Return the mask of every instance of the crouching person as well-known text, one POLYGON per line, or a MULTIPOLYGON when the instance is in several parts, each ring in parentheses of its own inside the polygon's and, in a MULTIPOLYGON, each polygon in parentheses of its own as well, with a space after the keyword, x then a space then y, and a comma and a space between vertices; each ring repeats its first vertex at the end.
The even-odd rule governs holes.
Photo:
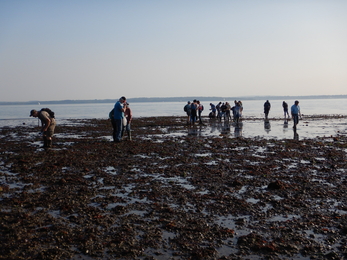
POLYGON ((39 111, 33 110, 31 110, 30 115, 30 116, 39 118, 41 120, 42 128, 41 127, 41 132, 43 136, 44 145, 43 146, 44 148, 48 148, 52 147, 52 137, 53 137, 56 124, 56 121, 54 117, 54 112, 48 109, 43 109, 39 111))

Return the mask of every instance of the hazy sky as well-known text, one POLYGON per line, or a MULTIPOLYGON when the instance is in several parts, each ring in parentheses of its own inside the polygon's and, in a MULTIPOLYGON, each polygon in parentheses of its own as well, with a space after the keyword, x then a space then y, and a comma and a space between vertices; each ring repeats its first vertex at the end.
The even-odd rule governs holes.
POLYGON ((0 101, 62 100, 69 99, 116 99, 123 95, 128 97, 224 96, 229 97, 261 95, 329 95, 347 94, 347 0, 341 0, 209 0, 157 0, 118 0, 61 0, 57 1, 41 0, 0 0, 0 101))

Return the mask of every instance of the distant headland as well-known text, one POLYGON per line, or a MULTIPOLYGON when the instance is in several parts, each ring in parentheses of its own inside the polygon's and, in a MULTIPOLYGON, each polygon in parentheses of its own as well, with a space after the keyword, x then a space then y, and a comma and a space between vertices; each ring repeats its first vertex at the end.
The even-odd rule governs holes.
MULTIPOLYGON (((308 96, 251 96, 229 97, 215 97, 211 96, 207 97, 154 97, 129 98, 126 100, 130 103, 137 102, 185 102, 194 100, 194 99, 202 101, 217 101, 250 100, 282 100, 305 99, 346 99, 347 95, 310 95, 308 96)), ((23 102, 10 102, 0 101, 0 105, 27 105, 38 104, 42 105, 61 104, 81 104, 110 103, 114 103, 119 99, 94 99, 92 100, 70 100, 48 101, 44 101, 40 100, 23 102)))

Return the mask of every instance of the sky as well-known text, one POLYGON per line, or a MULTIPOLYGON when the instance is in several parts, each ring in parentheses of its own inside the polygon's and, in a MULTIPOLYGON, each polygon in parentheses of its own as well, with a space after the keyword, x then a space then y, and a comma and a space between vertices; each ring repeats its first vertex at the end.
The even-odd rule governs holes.
POLYGON ((0 101, 9 101, 109 99, 145 97, 220 96, 231 97, 285 95, 293 96, 314 95, 347 95, 347 0, 341 0, 157 0, 58 0, 0 0, 0 101))

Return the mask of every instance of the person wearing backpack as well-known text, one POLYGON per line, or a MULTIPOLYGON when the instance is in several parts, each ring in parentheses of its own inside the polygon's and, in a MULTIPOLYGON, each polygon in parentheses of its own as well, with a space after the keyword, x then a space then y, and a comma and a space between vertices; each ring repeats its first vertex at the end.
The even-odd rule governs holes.
POLYGON ((41 129, 41 133, 43 137, 43 141, 44 143, 43 148, 48 148, 52 147, 52 137, 53 137, 56 124, 56 121, 54 116, 54 112, 53 112, 49 109, 45 108, 38 111, 34 109, 30 111, 30 117, 36 117, 40 119, 42 125, 41 129))
POLYGON ((190 121, 192 125, 194 125, 197 119, 197 111, 198 107, 197 106, 197 102, 198 101, 194 100, 193 101, 191 104, 191 112, 190 121))

